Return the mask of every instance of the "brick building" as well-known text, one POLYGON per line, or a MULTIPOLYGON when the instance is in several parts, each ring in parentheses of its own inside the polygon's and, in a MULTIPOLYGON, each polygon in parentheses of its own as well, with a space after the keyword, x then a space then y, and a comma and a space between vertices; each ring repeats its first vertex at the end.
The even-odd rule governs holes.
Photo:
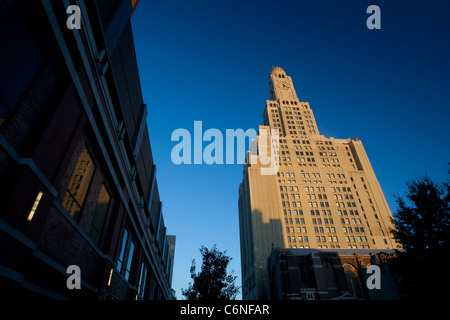
POLYGON ((167 236, 156 178, 156 167, 153 161, 147 126, 147 107, 143 101, 133 41, 130 18, 138 2, 129 0, 67 1, 32 1, 8 0, 0 3, 0 139, 0 295, 8 297, 31 297, 105 299, 173 299, 171 284, 175 242, 174 236, 167 236), (67 267, 77 265, 81 272, 81 289, 68 289, 66 282, 68 278, 67 267), (69 29, 66 23, 73 12, 67 8, 76 4, 80 10, 80 29, 69 29))

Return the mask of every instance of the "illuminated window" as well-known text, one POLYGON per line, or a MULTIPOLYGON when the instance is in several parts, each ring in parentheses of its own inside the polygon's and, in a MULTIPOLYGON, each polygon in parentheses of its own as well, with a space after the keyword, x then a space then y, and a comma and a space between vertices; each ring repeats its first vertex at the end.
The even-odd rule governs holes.
POLYGON ((64 207, 71 216, 77 221, 79 220, 85 199, 87 195, 90 184, 95 170, 95 166, 88 151, 84 146, 71 177, 62 203, 64 207))

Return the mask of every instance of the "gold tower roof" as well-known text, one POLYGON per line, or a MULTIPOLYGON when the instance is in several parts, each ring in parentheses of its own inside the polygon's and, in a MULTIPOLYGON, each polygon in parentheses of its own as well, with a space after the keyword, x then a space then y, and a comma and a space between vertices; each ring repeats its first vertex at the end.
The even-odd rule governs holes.
POLYGON ((274 69, 273 67, 270 73, 271 73, 271 74, 277 71, 285 73, 285 72, 282 68, 278 67, 274 67, 274 69))

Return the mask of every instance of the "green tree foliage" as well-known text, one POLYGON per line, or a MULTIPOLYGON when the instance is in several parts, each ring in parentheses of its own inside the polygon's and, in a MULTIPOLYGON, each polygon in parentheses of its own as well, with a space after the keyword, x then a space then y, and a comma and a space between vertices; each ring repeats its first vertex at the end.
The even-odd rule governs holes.
POLYGON ((398 207, 393 219, 396 229, 391 230, 395 238, 401 245, 404 251, 398 252, 399 257, 395 263, 394 272, 399 280, 399 289, 403 296, 411 299, 438 298, 449 295, 449 286, 450 282, 448 260, 450 241, 450 212, 449 208, 450 196, 450 183, 437 184, 427 177, 423 177, 407 182, 408 190, 406 194, 406 200, 397 195, 396 200, 398 207))
POLYGON ((234 300, 239 291, 239 287, 234 284, 237 277, 232 274, 227 274, 227 267, 232 258, 226 255, 226 251, 222 252, 217 249, 215 244, 210 250, 204 246, 201 247, 200 251, 202 255, 202 264, 200 273, 196 273, 196 269, 195 258, 192 262, 190 272, 193 283, 189 283, 188 289, 182 289, 182 294, 188 300, 221 301, 219 300, 234 300))

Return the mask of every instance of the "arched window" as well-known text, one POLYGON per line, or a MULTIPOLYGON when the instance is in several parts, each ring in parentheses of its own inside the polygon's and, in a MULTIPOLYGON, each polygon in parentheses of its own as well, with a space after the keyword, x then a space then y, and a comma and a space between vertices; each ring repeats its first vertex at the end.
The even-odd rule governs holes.
POLYGON ((346 277, 346 278, 350 293, 356 297, 361 298, 363 298, 361 285, 358 273, 356 269, 356 268, 349 264, 345 264, 344 266, 344 270, 346 277))

